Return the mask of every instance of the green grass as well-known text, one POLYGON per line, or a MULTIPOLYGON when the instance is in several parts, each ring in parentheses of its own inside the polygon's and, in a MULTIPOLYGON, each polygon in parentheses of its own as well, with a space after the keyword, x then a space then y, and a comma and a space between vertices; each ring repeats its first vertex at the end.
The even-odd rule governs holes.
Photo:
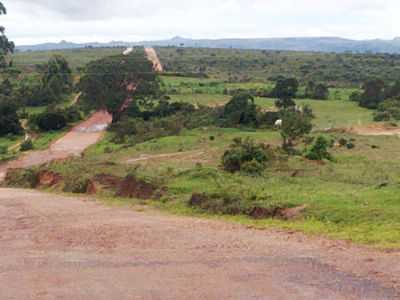
POLYGON ((34 147, 34 150, 44 150, 48 148, 52 142, 53 142, 60 138, 65 134, 66 134, 69 128, 64 130, 56 131, 44 132, 40 133, 38 137, 34 139, 33 143, 34 147))
POLYGON ((60 55, 65 57, 71 66, 74 71, 79 67, 82 67, 91 61, 99 59, 104 57, 119 54, 123 51, 119 48, 97 48, 95 49, 79 49, 63 50, 49 51, 27 52, 21 52, 13 54, 13 61, 15 66, 26 71, 24 72, 34 71, 35 65, 40 64, 46 63, 52 56, 56 55, 60 55))

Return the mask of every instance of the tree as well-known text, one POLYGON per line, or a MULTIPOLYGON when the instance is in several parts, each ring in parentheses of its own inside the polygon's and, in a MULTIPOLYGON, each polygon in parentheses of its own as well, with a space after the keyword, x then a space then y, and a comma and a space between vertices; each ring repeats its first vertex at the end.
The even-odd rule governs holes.
POLYGON ((279 78, 272 92, 273 96, 279 98, 276 102, 276 106, 279 108, 287 108, 295 106, 295 102, 293 100, 295 97, 297 93, 299 85, 299 82, 294 78, 279 78))
POLYGON ((293 109, 287 109, 281 111, 282 123, 281 131, 281 135, 283 139, 283 148, 289 151, 293 148, 295 141, 301 138, 305 135, 311 132, 312 128, 312 113, 306 113, 293 109))
POLYGON ((400 96, 400 80, 397 80, 397 81, 388 87, 385 91, 385 98, 388 99, 398 97, 400 96))
POLYGON ((2 136, 10 134, 20 134, 23 130, 19 121, 17 113, 18 107, 12 102, 7 98, 2 97, 1 99, 0 97, 0 136, 2 136))
MULTIPOLYGON (((7 36, 5 34, 5 28, 2 26, 0 26, 0 68, 4 68, 8 66, 7 62, 6 57, 8 54, 13 52, 15 47, 14 43, 8 40, 7 36)), ((0 15, 8 14, 7 13, 7 11, 4 5, 0 1, 0 15)))
POLYGON ((305 96, 308 98, 320 100, 327 100, 329 96, 329 90, 327 86, 325 84, 321 83, 316 84, 312 81, 310 81, 307 86, 306 89, 305 96))
POLYGON ((122 112, 128 105, 132 101, 139 101, 144 102, 151 101, 160 94, 160 84, 157 75, 153 69, 153 64, 146 58, 144 49, 138 48, 129 55, 125 56, 119 55, 108 57, 89 63, 86 67, 84 73, 79 83, 79 87, 82 92, 81 100, 84 105, 91 109, 107 109, 114 117, 114 121, 118 120, 122 112))
POLYGON ((360 97, 360 101, 359 102, 360 106, 367 108, 374 109, 376 109, 379 105, 385 98, 385 83, 380 79, 372 79, 367 81, 366 81, 363 86, 363 91, 360 97))
POLYGON ((232 97, 230 101, 226 104, 224 108, 223 117, 226 121, 226 125, 231 126, 243 125, 258 126, 257 117, 257 108, 254 102, 254 98, 250 95, 246 93, 241 93, 243 94, 238 94, 232 97))

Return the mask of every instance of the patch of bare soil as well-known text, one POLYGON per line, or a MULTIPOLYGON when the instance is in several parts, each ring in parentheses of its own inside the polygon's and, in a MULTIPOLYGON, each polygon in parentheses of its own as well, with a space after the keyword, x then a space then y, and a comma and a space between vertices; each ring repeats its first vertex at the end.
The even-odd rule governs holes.
POLYGON ((349 243, 308 237, 301 234, 250 229, 240 225, 203 219, 169 216, 152 211, 138 212, 128 209, 103 206, 88 198, 72 198, 26 190, 0 189, 0 299, 72 299, 76 300, 141 299, 344 299, 399 299, 400 267, 400 252, 386 252, 354 246, 349 243))
POLYGON ((153 67, 154 71, 159 72, 163 72, 163 67, 156 52, 154 48, 145 48, 145 51, 148 58, 153 64, 153 67))
POLYGON ((363 126, 360 126, 354 127, 348 130, 348 132, 360 135, 373 136, 392 136, 399 135, 400 137, 400 128, 385 124, 372 124, 372 125, 361 127, 363 126))
POLYGON ((139 179, 132 175, 128 175, 120 184, 116 195, 120 197, 135 198, 147 200, 145 199, 151 199, 154 195, 157 189, 154 185, 139 179))
POLYGON ((136 158, 131 159, 127 160, 127 163, 131 164, 135 164, 148 161, 156 161, 174 158, 177 158, 181 160, 189 160, 199 162, 203 162, 204 160, 200 158, 206 152, 202 151, 189 151, 187 152, 178 152, 162 154, 152 155, 143 154, 136 158))
POLYGON ((38 186, 41 187, 50 187, 56 185, 62 181, 63 180, 62 176, 56 173, 51 171, 43 170, 38 173, 38 186))

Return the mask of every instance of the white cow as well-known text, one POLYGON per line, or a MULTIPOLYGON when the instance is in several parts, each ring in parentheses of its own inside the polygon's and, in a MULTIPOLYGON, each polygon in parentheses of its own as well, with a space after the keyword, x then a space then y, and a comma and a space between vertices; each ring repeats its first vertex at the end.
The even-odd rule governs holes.
POLYGON ((133 48, 131 47, 127 48, 123 53, 124 56, 126 56, 132 53, 133 52, 133 48))
POLYGON ((283 122, 281 119, 276 121, 274 126, 277 128, 281 128, 283 123, 283 122))

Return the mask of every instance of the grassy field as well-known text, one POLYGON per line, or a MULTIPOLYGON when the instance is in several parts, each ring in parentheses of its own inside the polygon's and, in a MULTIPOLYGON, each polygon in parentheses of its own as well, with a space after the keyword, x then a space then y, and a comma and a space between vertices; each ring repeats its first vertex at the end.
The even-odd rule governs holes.
POLYGON ((166 71, 185 74, 206 74, 211 78, 236 82, 260 81, 265 82, 280 75, 296 77, 305 82, 310 80, 326 82, 333 86, 348 87, 358 87, 365 79, 377 77, 389 81, 398 79, 400 67, 400 56, 396 55, 354 54, 348 53, 344 54, 305 52, 271 51, 253 50, 188 48, 184 49, 169 47, 167 48, 157 48, 157 51, 166 71))
POLYGON ((123 51, 119 48, 99 48, 97 49, 79 49, 65 50, 51 51, 29 52, 21 52, 13 54, 13 60, 15 67, 19 68, 26 71, 30 71, 34 70, 35 65, 40 64, 46 63, 52 56, 56 55, 60 55, 65 57, 69 63, 73 70, 75 70, 79 67, 85 66, 88 62, 99 59, 104 57, 119 54, 123 51))

